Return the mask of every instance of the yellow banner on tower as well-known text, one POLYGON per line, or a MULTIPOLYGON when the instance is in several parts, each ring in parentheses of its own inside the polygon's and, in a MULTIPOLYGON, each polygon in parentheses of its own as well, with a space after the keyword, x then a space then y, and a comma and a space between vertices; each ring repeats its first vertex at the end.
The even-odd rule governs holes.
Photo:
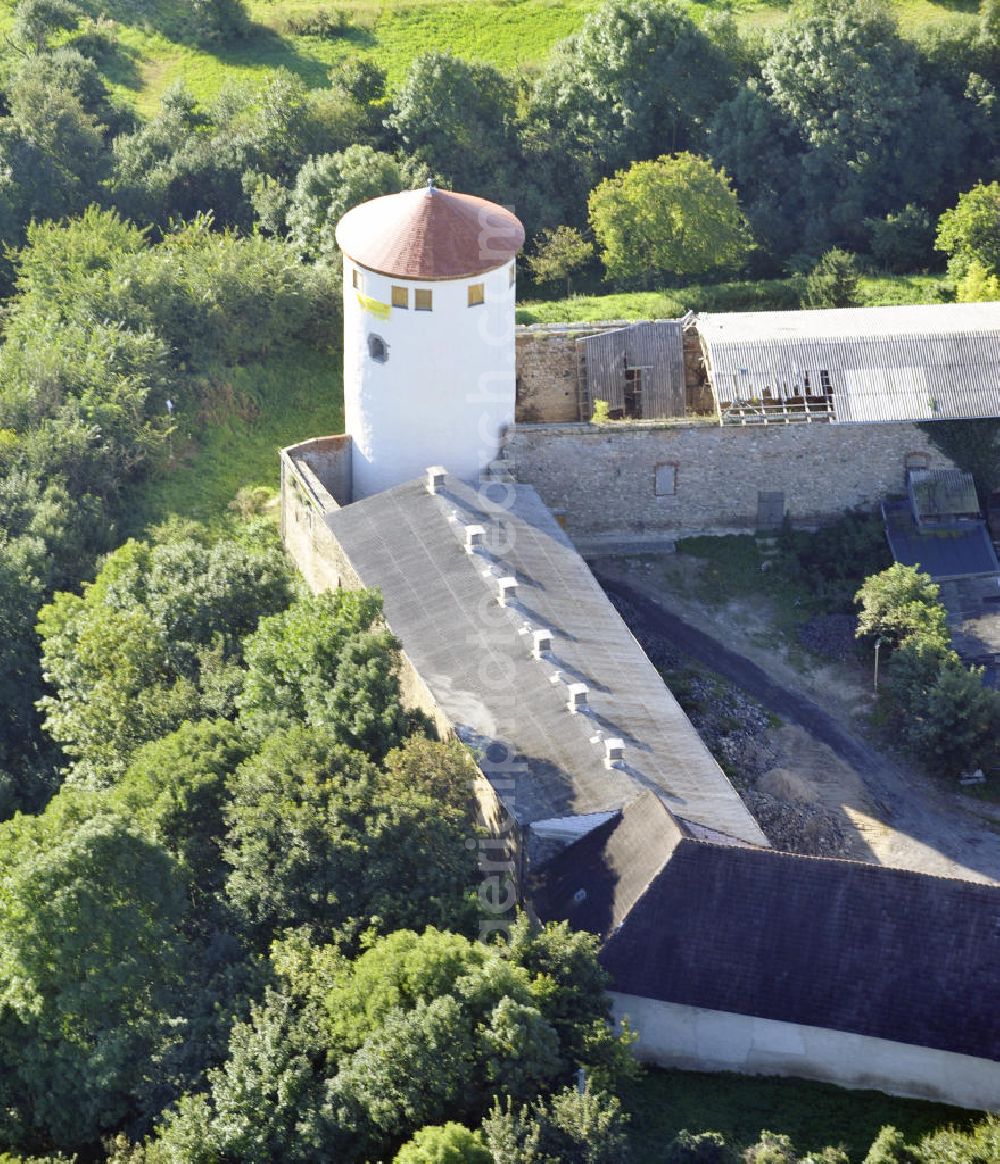
POLYGON ((391 305, 374 299, 358 291, 357 296, 358 301, 362 309, 372 314, 377 318, 381 320, 389 320, 391 312, 391 305))

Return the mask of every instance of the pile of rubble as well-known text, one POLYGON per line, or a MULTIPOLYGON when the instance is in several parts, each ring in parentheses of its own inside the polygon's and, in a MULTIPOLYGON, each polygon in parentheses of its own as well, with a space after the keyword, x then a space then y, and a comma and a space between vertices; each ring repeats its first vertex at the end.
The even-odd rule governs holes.
MULTIPOLYGON (((849 851, 849 841, 836 815, 825 807, 791 795, 781 781, 761 779, 779 772, 784 759, 773 737, 776 720, 756 701, 726 681, 712 675, 684 659, 668 639, 647 627, 632 605, 615 597, 614 603, 677 698, 699 734, 739 791, 747 806, 775 848, 804 855, 841 856, 849 851)), ((845 626, 834 624, 837 629, 828 631, 831 642, 835 636, 844 644, 845 626)), ((843 615, 850 623, 851 644, 853 648, 853 619, 843 615)))

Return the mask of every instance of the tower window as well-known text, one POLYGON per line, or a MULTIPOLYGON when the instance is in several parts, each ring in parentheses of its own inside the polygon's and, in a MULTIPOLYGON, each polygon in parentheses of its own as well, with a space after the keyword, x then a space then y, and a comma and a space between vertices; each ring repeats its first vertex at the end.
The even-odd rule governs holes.
POLYGON ((394 285, 391 288, 391 303, 393 307, 404 309, 408 309, 409 305, 409 292, 408 288, 402 286, 394 285))
POLYGON ((470 284, 467 290, 467 302, 469 307, 484 304, 484 283, 470 284))
POLYGON ((389 351, 388 346, 383 338, 376 334, 369 334, 368 339, 368 348, 370 357, 374 362, 381 363, 387 362, 389 355, 389 351))
POLYGON ((414 305, 416 310, 421 311, 431 311, 433 306, 432 289, 418 289, 414 290, 414 305))
POLYGON ((352 286, 357 289, 361 289, 361 280, 360 273, 357 268, 352 268, 352 286))
POLYGON ((513 287, 516 280, 516 263, 512 262, 510 265, 508 275, 508 286, 513 287))

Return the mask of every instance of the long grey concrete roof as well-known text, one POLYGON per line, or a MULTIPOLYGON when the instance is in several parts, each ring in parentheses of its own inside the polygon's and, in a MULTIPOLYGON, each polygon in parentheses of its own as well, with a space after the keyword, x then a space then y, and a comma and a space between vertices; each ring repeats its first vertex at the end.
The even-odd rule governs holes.
POLYGON ((408 483, 350 505, 325 519, 364 584, 382 589, 386 620, 457 734, 484 755, 495 757, 507 747, 517 758, 497 775, 484 766, 508 809, 521 825, 618 810, 644 790, 652 789, 676 818, 741 842, 767 846, 767 839, 573 546, 531 486, 495 483, 491 494, 448 476, 441 492, 430 494, 422 481, 408 483), (589 687, 589 711, 573 715, 567 708, 569 683, 589 687), (622 768, 606 768, 604 739, 617 737, 625 742, 622 768), (548 629, 554 635, 551 656, 532 658, 533 630, 548 629), (464 527, 484 526, 486 550, 466 553, 464 527), (517 599, 505 608, 497 603, 499 577, 517 579, 517 599))

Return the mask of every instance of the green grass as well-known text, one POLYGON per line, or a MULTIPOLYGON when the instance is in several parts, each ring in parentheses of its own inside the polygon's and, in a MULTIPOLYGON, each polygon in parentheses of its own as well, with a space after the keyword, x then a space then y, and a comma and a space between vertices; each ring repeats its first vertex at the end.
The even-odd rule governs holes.
POLYGON ((631 1138, 636 1160, 642 1164, 662 1161, 667 1144, 684 1127, 691 1132, 718 1131, 740 1150, 756 1142, 764 1129, 789 1135, 800 1152, 817 1151, 828 1145, 844 1144, 853 1164, 861 1162, 882 1125, 893 1124, 913 1141, 932 1131, 950 1124, 967 1125, 975 1121, 976 1114, 937 1104, 894 1098, 878 1092, 845 1090, 833 1085, 773 1077, 755 1077, 675 1071, 652 1070, 626 1090, 625 1103, 631 1114, 631 1138))
MULTIPOLYGON (((688 310, 721 311, 759 310, 783 310, 797 308, 804 282, 799 276, 783 279, 737 281, 719 284, 692 284, 684 288, 647 292, 631 292, 576 296, 566 299, 522 303, 517 309, 517 321, 524 324, 639 319, 678 318, 688 310)), ((934 300, 938 292, 947 282, 943 276, 928 275, 900 276, 862 277, 860 288, 862 304, 868 306, 927 302, 934 300)))
MULTIPOLYGON (((119 23, 119 51, 106 70, 116 92, 146 114, 154 111, 165 88, 182 79, 200 102, 210 101, 228 79, 254 79, 275 68, 287 68, 311 86, 324 86, 330 68, 346 55, 360 54, 376 61, 386 70, 391 85, 397 85, 418 53, 434 50, 447 51, 509 70, 541 66, 555 43, 579 29, 588 13, 600 6, 601 0, 359 0, 333 3, 328 0, 250 0, 249 8, 254 24, 252 36, 222 46, 200 47, 187 42, 181 33, 183 4, 172 0, 81 0, 81 7, 95 15, 101 12, 119 23), (349 27, 341 35, 326 37, 295 35, 288 32, 288 17, 320 11, 345 12, 349 27)), ((974 20, 977 0, 895 0, 902 30, 914 34, 944 22, 974 20)), ((788 0, 716 0, 710 4, 691 1, 688 6, 697 19, 722 7, 733 11, 744 29, 773 29, 790 17, 788 0)), ((0 0, 0 35, 9 32, 14 0, 0 0)))
POLYGON ((704 565, 698 576, 697 587, 699 599, 708 603, 721 604, 738 597, 760 595, 762 591, 761 557, 754 537, 749 535, 701 536, 679 539, 676 544, 676 551, 699 559, 704 565))
POLYGON ((226 514, 228 504, 242 487, 263 485, 277 490, 280 478, 278 452, 284 446, 309 438, 343 431, 342 380, 339 354, 323 354, 302 346, 261 363, 227 371, 220 386, 220 397, 229 401, 229 408, 220 408, 216 417, 202 418, 192 426, 200 435, 182 451, 177 449, 174 464, 133 490, 124 509, 134 514, 132 534, 175 513, 214 525, 226 514))

